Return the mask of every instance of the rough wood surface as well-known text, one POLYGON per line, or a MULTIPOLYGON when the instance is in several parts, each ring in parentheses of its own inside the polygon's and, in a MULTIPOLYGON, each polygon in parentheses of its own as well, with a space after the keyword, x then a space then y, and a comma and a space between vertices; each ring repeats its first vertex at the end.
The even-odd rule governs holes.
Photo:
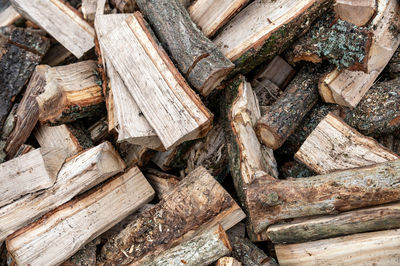
POLYGON ((8 26, 12 24, 22 17, 21 16, 12 6, 9 6, 3 10, 0 10, 0 27, 3 27, 8 26))
POLYGON ((234 237, 232 238, 230 237, 232 248, 232 256, 241 262, 244 266, 257 265, 274 266, 278 266, 273 258, 269 257, 259 248, 247 238, 234 237))
POLYGON ((150 161, 154 155, 154 151, 148 149, 148 148, 138 145, 131 144, 126 142, 118 143, 117 147, 121 155, 128 167, 135 165, 137 165, 140 167, 144 165, 150 161))
POLYGON ((279 245, 275 246, 279 264, 283 266, 288 265, 368 265, 398 265, 400 262, 400 256, 399 252, 400 244, 400 230, 389 230, 352 235, 348 236, 297 244, 279 245))
POLYGON ((222 257, 216 262, 216 266, 240 266, 243 264, 235 259, 236 258, 231 257, 222 257))
POLYGON ((335 0, 334 8, 335 12, 341 20, 347 21, 357 26, 363 26, 367 24, 372 18, 376 11, 376 0, 335 0))
POLYGON ((73 57, 72 53, 59 43, 55 43, 57 44, 52 45, 49 50, 43 58, 42 63, 48 65, 52 67, 60 65, 64 62, 71 57, 73 57))
POLYGON ((110 3, 114 5, 120 12, 125 13, 130 13, 134 12, 138 8, 135 0, 110 0, 110 3))
POLYGON ((49 189, 29 194, 0 209, 0 241, 4 240, 7 236, 53 209, 63 204, 77 195, 87 190, 119 172, 126 166, 110 143, 105 142, 71 159, 65 163, 59 172, 55 184, 49 189))
POLYGON ((84 19, 88 21, 94 21, 97 9, 97 4, 98 0, 82 0, 82 4, 81 9, 84 19))
MULTIPOLYGON (((178 0, 136 0, 139 7, 149 21, 157 36, 162 43, 166 50, 174 59, 179 69, 183 74, 191 85, 199 91, 203 96, 207 96, 232 70, 234 66, 220 51, 194 24, 185 8, 180 4, 178 0)), ((214 2, 218 5, 221 1, 214 2)), ((217 10, 215 14, 221 14, 217 10)))
POLYGON ((54 0, 50 1, 44 0, 27 1, 23 0, 10 0, 14 8, 22 15, 31 20, 45 30, 79 59, 80 57, 89 50, 94 47, 94 30, 87 22, 82 19, 77 11, 69 7, 60 0, 54 0))
POLYGON ((67 260, 62 263, 61 266, 95 266, 96 264, 96 256, 97 246, 99 243, 98 238, 95 239, 87 244, 67 260))
POLYGON ((268 106, 272 105, 283 93, 283 92, 279 87, 269 80, 267 79, 262 79, 260 82, 257 78, 250 84, 254 84, 254 91, 256 95, 260 105, 261 115, 263 115, 267 112, 268 108, 268 106))
POLYGON ((7 238, 7 248, 13 258, 18 265, 57 265, 71 256, 87 243, 95 238, 120 221, 128 215, 151 200, 154 195, 154 191, 138 168, 134 167, 129 170, 125 173, 116 177, 99 187, 83 195, 76 199, 66 203, 28 226, 19 230, 7 238))
POLYGON ((164 198, 172 191, 173 191, 180 181, 176 176, 158 171, 154 169, 150 169, 146 170, 145 175, 148 181, 154 189, 159 199, 163 199, 164 198))
POLYGON ((318 174, 327 174, 335 171, 366 166, 393 160, 400 159, 398 155, 382 146, 375 140, 361 134, 349 126, 341 119, 333 114, 329 113, 318 125, 312 133, 308 137, 295 155, 295 159, 306 165, 318 174))
POLYGON ((102 142, 110 135, 108 129, 108 122, 106 117, 103 117, 88 128, 88 132, 90 133, 90 137, 95 144, 102 142))
POLYGON ((231 197, 213 177, 209 175, 205 169, 200 167, 183 179, 178 186, 159 203, 153 208, 141 214, 136 220, 131 223, 117 236, 107 242, 104 246, 101 253, 103 259, 109 263, 121 264, 133 262, 139 264, 150 255, 156 255, 165 250, 192 237, 195 232, 200 232, 220 223, 225 231, 244 218, 244 214, 240 208, 231 197))

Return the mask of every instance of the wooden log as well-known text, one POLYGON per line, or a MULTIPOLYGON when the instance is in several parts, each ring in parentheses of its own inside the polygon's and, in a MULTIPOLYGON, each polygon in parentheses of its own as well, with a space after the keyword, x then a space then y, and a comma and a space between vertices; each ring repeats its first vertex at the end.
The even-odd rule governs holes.
POLYGON ((154 169, 147 169, 145 175, 148 181, 154 189, 159 199, 163 199, 164 198, 172 191, 173 191, 180 181, 176 176, 158 171, 154 169))
POLYGON ((6 248, 5 243, 1 242, 0 245, 0 264, 3 265, 7 265, 7 252, 6 248))
POLYGON ((148 149, 148 148, 138 145, 131 144, 129 143, 124 142, 118 144, 117 147, 121 155, 121 156, 129 168, 130 167, 136 165, 140 167, 141 167, 146 164, 151 160, 154 155, 154 151, 148 149))
POLYGON ((326 11, 331 5, 332 1, 328 0, 306 0, 298 1, 292 0, 262 1, 258 0, 251 3, 236 15, 215 37, 214 42, 221 50, 224 55, 236 65, 236 71, 246 74, 262 63, 273 58, 274 56, 283 52, 290 45, 293 40, 307 30, 315 19, 326 11))
POLYGON ((316 103, 318 99, 318 85, 316 81, 318 74, 314 69, 303 68, 296 76, 288 86, 284 93, 268 108, 266 113, 258 120, 255 126, 255 130, 258 137, 261 142, 268 147, 275 149, 279 148, 294 131, 307 113, 316 103))
POLYGON ((35 149, 33 146, 26 144, 25 144, 21 145, 21 146, 16 153, 13 158, 16 158, 29 152, 35 149))
POLYGON ((285 162, 279 169, 279 178, 284 179, 291 178, 299 178, 312 176, 316 175, 316 173, 308 168, 303 164, 296 161, 288 161, 290 162, 285 162))
POLYGON ((163 251, 189 239, 197 232, 201 232, 210 228, 219 223, 226 230, 233 226, 245 217, 244 213, 231 197, 213 177, 209 175, 205 169, 200 167, 183 179, 178 186, 159 203, 153 208, 141 214, 135 221, 130 224, 117 236, 107 242, 102 249, 101 255, 104 261, 117 264, 132 263, 139 264, 146 259, 149 255, 155 256, 163 251))
POLYGON ((311 241, 328 238, 359 233, 399 228, 400 226, 398 222, 400 218, 400 204, 397 203, 379 206, 346 212, 336 215, 324 216, 306 219, 299 219, 288 223, 272 225, 267 230, 268 235, 270 240, 275 243, 294 243, 311 241))
POLYGON ((96 75, 96 63, 92 60, 88 60, 64 66, 53 67, 47 70, 46 75, 46 82, 45 91, 36 98, 39 106, 39 121, 42 123, 50 123, 54 125, 74 121, 79 118, 90 116, 95 114, 104 107, 102 93, 98 78, 96 75))
POLYGON ((69 7, 60 0, 49 1, 43 0, 32 2, 33 1, 15 0, 10 0, 14 8, 23 16, 31 20, 45 30, 73 54, 78 58, 79 58, 90 49, 94 47, 94 29, 85 21, 81 18, 77 11, 69 7))
POLYGON ((122 160, 110 143, 105 142, 71 159, 65 163, 59 172, 55 184, 49 189, 29 194, 0 209, 0 241, 4 240, 7 236, 53 209, 63 204, 79 194, 102 182, 108 178, 123 170, 125 166, 122 160))
POLYGON ((312 133, 311 133, 295 155, 295 159, 301 162, 314 171, 319 174, 327 174, 338 170, 342 170, 366 166, 393 160, 400 159, 400 156, 380 145, 376 140, 364 136, 349 126, 341 119, 333 114, 329 113, 318 125, 312 133))
POLYGON ((103 117, 88 128, 88 132, 90 133, 90 137, 93 142, 93 143, 97 144, 104 141, 106 137, 107 138, 110 135, 108 129, 108 122, 106 117, 103 117))
POLYGON ((64 62, 71 57, 73 57, 72 53, 59 43, 55 43, 57 44, 52 45, 49 50, 44 57, 42 61, 42 64, 44 64, 48 65, 52 67, 60 65, 64 62))
POLYGON ((155 256, 148 256, 147 260, 142 260, 139 264, 148 266, 153 265, 161 266, 162 265, 208 265, 214 262, 221 257, 229 254, 232 250, 227 236, 221 225, 218 225, 191 239, 165 251, 155 256))
POLYGON ((397 49, 395 53, 390 60, 385 69, 388 74, 388 76, 391 78, 389 79, 393 79, 397 78, 400 73, 400 49, 397 49))
POLYGON ((231 257, 222 257, 216 262, 216 266, 240 266, 243 264, 235 259, 236 258, 231 257))
POLYGON ((58 172, 60 169, 66 158, 64 151, 61 149, 45 149, 41 148, 4 163, 0 164, 0 208, 27 194, 51 187, 55 183, 58 172))
POLYGON ((255 85, 254 91, 256 95, 260 105, 261 114, 264 115, 268 110, 268 106, 272 105, 283 93, 283 92, 279 87, 269 80, 265 79, 263 79, 261 83, 257 80, 253 80, 252 84, 256 84, 255 85))
POLYGON ((97 8, 97 4, 98 0, 82 0, 82 4, 81 9, 83 16, 86 21, 94 21, 96 13, 97 8))
POLYGON ((188 9, 191 18, 207 37, 209 38, 212 36, 224 25, 243 7, 250 1, 248 0, 220 1, 199 0, 193 3, 188 9))
POLYGON ((358 265, 398 265, 400 258, 399 250, 400 244, 400 230, 389 230, 359 234, 298 244, 276 245, 275 248, 280 266, 281 265, 358 265))
POLYGON ((4 125, 1 131, 0 150, 0 163, 6 161, 7 157, 7 155, 4 150, 7 142, 7 139, 11 133, 14 128, 16 121, 16 113, 18 106, 18 104, 14 104, 4 123, 4 125))
POLYGON ((26 227, 19 230, 7 238, 7 248, 15 261, 19 265, 39 265, 43 264, 50 265, 57 265, 70 257, 86 244, 110 228, 131 213, 151 200, 154 195, 154 191, 138 168, 134 167, 129 170, 125 173, 114 178, 106 183, 75 199, 64 204, 35 222, 26 227))
POLYGON ((392 202, 400 199, 400 190, 398 169, 400 165, 400 160, 396 160, 365 167, 335 172, 329 174, 299 179, 277 180, 268 180, 256 179, 247 189, 247 195, 251 210, 258 210, 254 214, 250 214, 252 224, 255 232, 260 232, 266 229, 270 225, 286 219, 316 215, 329 214, 392 202))
POLYGON ((21 15, 10 5, 4 9, 0 10, 0 27, 3 27, 11 25, 15 22, 21 18, 21 15))
POLYGON ((379 143, 383 145, 385 147, 394 152, 398 155, 400 155, 400 140, 398 137, 398 132, 396 132, 393 134, 384 135, 377 139, 379 143))
POLYGON ((398 1, 394 0, 386 0, 384 1, 378 1, 377 13, 371 23, 370 27, 374 35, 368 55, 368 69, 367 73, 359 71, 344 70, 342 71, 335 70, 322 77, 320 81, 319 89, 322 99, 326 102, 335 103, 350 107, 356 107, 365 94, 373 85, 375 81, 397 49, 400 43, 400 35, 396 29, 400 27, 400 22, 398 18, 400 14, 400 9, 398 1))
POLYGON ((90 242, 77 252, 71 257, 67 260, 60 265, 62 266, 95 266, 96 264, 96 256, 97 246, 99 242, 97 237, 96 239, 90 242))
POLYGON ((362 0, 335 0, 334 8, 335 12, 339 17, 339 18, 343 20, 351 23, 357 26, 363 26, 367 24, 371 19, 374 15, 376 11, 376 0, 366 0, 368 1, 362 0))
POLYGON ((135 0, 112 0, 109 2, 115 6, 120 12, 125 13, 131 13, 137 10, 138 8, 135 0))
MULTIPOLYGON (((220 51, 196 26, 190 18, 188 13, 178 0, 149 0, 136 0, 139 7, 149 21, 158 37, 168 53, 173 57, 179 69, 183 74, 191 85, 195 88, 204 96, 208 96, 231 71, 235 67, 220 51)), ((220 14, 219 11, 214 14, 220 14)))
POLYGON ((252 242, 249 239, 245 238, 234 237, 234 239, 230 238, 232 247, 232 256, 241 262, 245 266, 255 265, 278 266, 274 259, 268 256, 252 242))

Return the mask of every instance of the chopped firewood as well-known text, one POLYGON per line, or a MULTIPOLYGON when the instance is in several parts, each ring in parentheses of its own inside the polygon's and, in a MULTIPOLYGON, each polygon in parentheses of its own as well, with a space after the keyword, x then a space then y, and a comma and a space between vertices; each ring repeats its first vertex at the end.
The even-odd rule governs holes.
POLYGON ((156 256, 167 249, 191 238, 197 232, 202 232, 213 227, 219 223, 226 230, 233 226, 245 217, 244 213, 227 192, 223 188, 204 168, 200 167, 183 179, 178 186, 153 208, 141 214, 136 220, 131 223, 117 236, 107 242, 104 246, 101 253, 103 258, 108 263, 123 264, 132 262, 139 265, 150 256, 156 256))
POLYGON ((327 174, 335 171, 366 166, 393 160, 400 159, 400 156, 382 146, 375 140, 361 134, 349 126, 341 119, 333 114, 329 113, 318 125, 312 133, 311 133, 295 155, 295 159, 300 161, 318 174, 327 174))
MULTIPOLYGON (((175 60, 179 69, 183 74, 191 85, 199 91, 204 96, 208 96, 231 71, 235 67, 221 52, 194 24, 185 8, 180 4, 178 0, 136 0, 139 7, 149 21, 152 27, 166 50, 175 60)), ((222 13, 217 11, 216 14, 222 13)))
POLYGON ((57 124, 74 121, 79 118, 95 115, 104 105, 104 100, 96 73, 96 65, 95 61, 89 60, 64 66, 60 66, 51 68, 46 71, 46 85, 43 93, 38 96, 37 100, 39 107, 39 122, 44 123, 57 124))
POLYGON ((306 219, 295 220, 289 223, 279 224, 270 226, 267 231, 269 239, 275 243, 294 243, 310 241, 358 233, 383 230, 399 228, 400 226, 398 222, 400 218, 400 203, 394 203, 380 206, 345 212, 337 215, 324 216, 306 219))
POLYGON ((16 158, 29 152, 35 149, 34 148, 34 147, 30 145, 26 144, 22 144, 24 145, 21 145, 19 149, 17 151, 13 158, 16 158))
POLYGON ((268 110, 268 106, 271 105, 281 96, 283 92, 279 87, 269 80, 265 79, 263 79, 261 83, 257 80, 253 80, 252 84, 256 84, 255 85, 254 91, 256 95, 260 105, 260 110, 262 106, 264 109, 260 111, 263 116, 268 110))
POLYGON ((240 266, 243 264, 235 259, 236 258, 230 257, 222 257, 217 261, 215 265, 218 266, 240 266))
POLYGON ((47 52, 42 61, 42 64, 44 64, 48 65, 52 67, 57 66, 61 64, 66 61, 66 59, 71 57, 72 56, 73 56, 71 52, 68 51, 65 47, 60 44, 57 43, 50 47, 49 51, 47 52))
POLYGON ((275 248, 280 265, 311 265, 317 263, 319 265, 398 265, 400 258, 399 247, 400 249, 400 230, 389 230, 366 233, 310 242, 298 244, 276 245, 275 248))
POLYGON ((268 107, 267 111, 256 123, 255 130, 260 141, 265 145, 273 149, 279 148, 294 131, 307 113, 314 106, 318 99, 318 85, 317 87, 318 74, 315 69, 303 67, 289 85, 282 95, 272 105, 268 107))
POLYGON ((58 172, 66 159, 65 152, 61 149, 46 149, 42 148, 33 151, 4 163, 0 164, 0 208, 27 194, 51 187, 55 183, 58 172))
POLYGON ((88 128, 88 132, 90 133, 90 138, 92 139, 93 143, 97 144, 105 140, 109 135, 108 126, 108 122, 106 117, 103 117, 88 128))
POLYGON ((0 241, 4 240, 7 236, 53 209, 63 204, 82 192, 93 187, 126 168, 124 163, 110 143, 105 142, 71 159, 64 164, 57 176, 56 183, 48 189, 29 194, 7 205, 0 208, 0 241))
POLYGON ((371 23, 371 27, 373 34, 373 39, 368 56, 368 69, 367 73, 359 71, 343 70, 335 70, 322 77, 320 81, 319 89, 322 99, 326 102, 335 103, 350 107, 356 107, 365 94, 373 85, 376 79, 383 70, 397 49, 400 43, 400 35, 398 29, 400 29, 400 19, 399 21, 400 11, 399 2, 396 0, 386 0, 384 1, 378 1, 377 13, 371 23))
POLYGON ((3 27, 8 26, 12 24, 21 18, 21 16, 10 4, 9 6, 4 8, 0 8, 0 27, 3 27))
POLYGON ((248 0, 219 1, 209 0, 197 0, 187 9, 192 19, 207 37, 211 37, 225 24, 245 5, 250 1, 248 0))
POLYGON ((332 0, 304 0, 300 1, 290 0, 284 0, 268 1, 256 0, 251 3, 236 15, 215 37, 214 42, 228 59, 235 63, 237 72, 247 73, 265 61, 271 59, 276 55, 281 53, 290 45, 293 40, 307 30, 315 19, 326 11, 331 6, 332 0))
POLYGON ((110 0, 110 3, 120 11, 120 12, 125 13, 131 13, 137 10, 138 8, 136 4, 135 0, 110 0))
POLYGON ((376 11, 376 0, 335 0, 334 8, 335 12, 339 17, 339 18, 343 20, 351 23, 357 26, 363 26, 367 24, 371 19, 374 15, 376 11))
POLYGON ((145 259, 140 261, 140 265, 148 266, 157 265, 209 265, 219 258, 229 254, 232 250, 229 241, 228 237, 221 225, 218 225, 185 242, 181 243, 174 247, 166 250, 154 256, 149 256, 145 259))
POLYGON ((307 177, 316 175, 316 173, 308 168, 303 164, 300 163, 296 161, 291 161, 284 163, 279 169, 279 177, 283 179, 290 178, 290 177, 297 178, 307 177))
POLYGON ((95 266, 96 264, 96 254, 98 242, 98 238, 95 239, 87 244, 82 248, 66 261, 61 264, 61 266, 95 266))
POLYGON ((18 265, 57 265, 71 256, 87 243, 116 224, 128 215, 139 208, 152 199, 154 195, 154 191, 138 168, 134 167, 104 184, 73 200, 64 204, 59 207, 28 226, 19 230, 7 238, 6 244, 8 250, 18 265))
POLYGON ((194 141, 187 141, 175 147, 164 152, 156 152, 152 160, 158 167, 164 171, 168 171, 174 168, 185 168, 186 164, 187 154, 188 150, 194 145, 194 141))
POLYGON ((151 160, 154 155, 154 151, 148 149, 148 148, 138 145, 131 144, 126 142, 118 143, 117 147, 121 155, 121 156, 127 165, 129 167, 134 165, 138 165, 140 167, 144 165, 151 160))
POLYGON ((54 0, 50 1, 44 0, 33 1, 17 0, 10 0, 13 6, 20 14, 29 19, 46 31, 78 58, 79 58, 90 49, 94 47, 94 30, 87 22, 82 19, 77 11, 65 4, 60 0, 54 0))
POLYGON ((4 123, 4 125, 1 131, 0 150, 0 163, 6 161, 7 157, 7 155, 4 150, 7 143, 7 139, 10 135, 12 131, 14 128, 16 121, 16 113, 18 106, 18 104, 14 104, 14 105, 8 115, 4 123))
POLYGON ((98 0, 82 0, 82 12, 83 16, 86 21, 94 21, 96 13, 97 8, 97 4, 98 0))
POLYGON ((257 265, 274 266, 278 266, 273 258, 269 257, 260 249, 248 239, 244 238, 234 237, 235 238, 230 238, 232 247, 232 253, 233 257, 240 261, 244 266, 257 265))
POLYGON ((246 232, 246 226, 244 222, 240 222, 228 230, 227 233, 231 241, 235 237, 245 238, 246 232))
POLYGON ((255 214, 250 214, 252 224, 255 232, 262 232, 270 225, 286 219, 316 215, 328 214, 397 201, 400 199, 400 174, 399 170, 400 164, 400 160, 396 160, 365 167, 334 172, 328 174, 305 178, 297 179, 278 180, 269 178, 269 180, 259 179, 254 180, 248 187, 246 193, 251 210, 257 210, 255 214))
POLYGON ((154 189, 159 199, 163 199, 164 198, 172 191, 173 191, 180 181, 176 176, 158 171, 154 169, 147 169, 145 175, 148 181, 154 189))

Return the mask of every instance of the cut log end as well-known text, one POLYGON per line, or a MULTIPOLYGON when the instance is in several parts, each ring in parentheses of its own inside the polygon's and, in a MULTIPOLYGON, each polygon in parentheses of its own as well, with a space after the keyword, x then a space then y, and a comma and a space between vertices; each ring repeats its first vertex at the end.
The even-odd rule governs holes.
POLYGON ((272 130, 267 126, 262 124, 258 124, 256 127, 256 131, 259 138, 263 144, 272 149, 274 149, 274 150, 279 148, 283 142, 280 139, 278 134, 272 130))

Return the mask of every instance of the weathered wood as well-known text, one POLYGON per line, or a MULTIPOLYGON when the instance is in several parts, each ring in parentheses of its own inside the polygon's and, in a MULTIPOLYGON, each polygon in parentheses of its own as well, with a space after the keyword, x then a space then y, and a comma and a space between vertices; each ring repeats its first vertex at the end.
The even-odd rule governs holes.
POLYGON ((213 177, 209 175, 205 169, 200 167, 182 180, 175 190, 170 193, 159 203, 153 208, 141 214, 135 221, 130 224, 117 236, 107 242, 104 246, 101 253, 103 259, 109 263, 122 264, 132 262, 138 264, 146 259, 149 255, 156 255, 165 250, 192 237, 194 233, 203 231, 220 223, 225 231, 244 218, 244 214, 240 208, 231 197, 213 177))
POLYGON ((147 169, 145 173, 145 175, 148 181, 154 189, 159 199, 163 199, 164 198, 172 191, 173 191, 180 181, 176 176, 158 171, 154 169, 147 169))
POLYGON ((21 16, 12 6, 8 6, 8 7, 2 10, 0 10, 0 27, 3 27, 8 26, 12 24, 21 18, 21 16))
POLYGON ((256 210, 258 211, 250 215, 252 224, 256 233, 266 229, 270 225, 286 219, 316 215, 325 214, 331 214, 344 211, 387 203, 399 200, 400 196, 399 174, 400 160, 396 160, 365 167, 335 172, 329 174, 299 179, 277 180, 271 179, 269 180, 257 179, 247 188, 247 195, 250 206, 249 210, 256 210))
POLYGON ((221 257, 227 255, 231 252, 231 248, 228 237, 220 224, 219 225, 204 232, 204 233, 163 252, 155 256, 148 256, 146 260, 142 260, 139 264, 148 266, 155 265, 159 266, 178 265, 208 265, 215 261, 221 257))
POLYGON ((16 158, 29 152, 35 149, 33 146, 26 144, 22 144, 24 145, 21 145, 19 149, 17 151, 13 158, 16 158))
POLYGON ((110 3, 114 5, 120 12, 125 13, 131 13, 138 9, 137 5, 135 0, 110 0, 110 3))
POLYGON ((269 106, 275 102, 283 93, 283 92, 279 87, 269 80, 265 79, 264 79, 260 82, 257 80, 253 80, 252 84, 256 84, 255 85, 254 91, 256 95, 260 105, 261 115, 264 115, 268 110, 268 106, 269 106))
POLYGON ((0 208, 27 194, 51 187, 55 183, 58 172, 60 169, 66 158, 64 151, 61 149, 45 149, 41 148, 4 163, 0 164, 0 208))
POLYGON ((137 165, 140 167, 144 165, 151 160, 154 155, 154 151, 148 149, 148 148, 138 145, 131 144, 126 142, 122 142, 124 143, 119 143, 117 146, 122 158, 123 158, 128 167, 135 165, 137 165))
POLYGON ((385 69, 384 72, 386 72, 391 79, 394 79, 398 77, 400 73, 400 49, 398 48, 390 60, 385 69))
POLYGON ((99 240, 97 237, 96 239, 92 241, 87 244, 66 261, 61 264, 61 266, 95 266, 96 264, 96 255, 97 247, 99 240))
POLYGON ((44 64, 48 65, 52 67, 60 65, 64 62, 71 57, 73 57, 72 53, 65 48, 65 47, 58 43, 57 43, 53 45, 52 45, 49 50, 44 57, 42 61, 42 64, 44 64))
POLYGON ((45 30, 72 53, 78 58, 79 58, 90 49, 94 47, 94 29, 85 21, 81 18, 77 11, 69 7, 60 0, 49 1, 45 0, 30 1, 18 0, 10 0, 14 8, 23 16, 31 20, 45 30))
POLYGON ((308 137, 294 157, 314 171, 319 174, 327 174, 338 170, 342 170, 360 167, 393 160, 400 159, 400 156, 382 146, 374 139, 364 136, 349 126, 341 119, 333 114, 329 113, 318 125, 312 133, 308 137))
POLYGON ((249 239, 245 238, 233 237, 235 238, 230 238, 231 243, 232 247, 232 256, 241 262, 245 266, 255 265, 278 266, 273 258, 269 257, 260 249, 253 243, 249 239))
POLYGON ((97 144, 103 141, 110 135, 108 129, 108 122, 106 117, 103 117, 88 128, 88 132, 90 133, 90 137, 95 144, 97 144))
POLYGON ((347 21, 357 26, 363 26, 367 24, 372 18, 376 11, 376 0, 335 0, 334 8, 335 12, 341 20, 347 21))
POLYGON ((18 265, 57 265, 71 256, 87 243, 95 238, 110 228, 131 213, 152 199, 154 195, 154 191, 138 168, 134 167, 104 184, 73 200, 64 204, 35 222, 26 227, 19 230, 7 238, 6 244, 8 250, 18 265))
POLYGON ((400 143, 399 133, 398 131, 391 134, 384 135, 377 139, 380 144, 399 155, 400 155, 400 143))
POLYGON ((310 241, 340 236, 366 232, 399 228, 400 212, 400 204, 397 203, 346 212, 336 215, 324 216, 308 219, 300 219, 284 224, 278 224, 270 226, 267 230, 269 239, 275 243, 294 243, 310 241))
POLYGON ((240 266, 243 264, 241 263, 234 258, 232 257, 224 257, 220 258, 216 263, 216 266, 240 266))
POLYGON ((88 21, 94 21, 96 13, 97 8, 97 4, 98 0, 82 0, 82 4, 81 9, 84 19, 88 21))
POLYGON ((248 0, 219 1, 207 0, 196 0, 188 9, 191 18, 207 37, 211 37, 224 25, 245 5, 250 1, 248 0))
POLYGON ((400 43, 400 35, 397 29, 400 28, 400 20, 398 20, 400 13, 399 1, 395 0, 386 0, 384 1, 378 1, 377 13, 371 23, 372 32, 374 36, 371 45, 368 56, 368 69, 367 73, 356 71, 345 70, 341 71, 336 70, 329 72, 326 76, 321 78, 319 88, 321 96, 325 102, 335 103, 346 106, 354 107, 358 104, 365 94, 373 85, 375 81, 397 49, 400 43))
POLYGON ((6 161, 7 155, 4 150, 4 149, 6 145, 7 139, 11 133, 14 128, 16 121, 16 113, 18 106, 18 104, 14 104, 14 105, 11 109, 4 123, 4 125, 1 131, 0 150, 0 163, 6 161))
MULTIPOLYGON (((207 96, 232 70, 234 66, 220 51, 194 24, 185 8, 180 4, 178 0, 136 0, 139 7, 149 21, 158 37, 167 51, 174 59, 179 69, 183 74, 191 85, 199 91, 203 96, 207 96)), ((221 14, 218 11, 214 14, 221 14)))
POLYGON ((122 160, 110 143, 105 142, 71 159, 65 163, 59 172, 55 184, 47 190, 39 191, 25 196, 4 207, 0 208, 0 241, 4 240, 7 236, 53 209, 63 204, 79 194, 102 182, 108 178, 123 170, 125 166, 122 160))
POLYGON ((290 162, 285 162, 279 169, 279 178, 283 179, 290 178, 299 178, 312 176, 316 175, 316 173, 308 168, 303 164, 300 163, 296 161, 288 161, 290 162))
POLYGON ((359 234, 298 244, 280 245, 276 245, 275 248, 280 265, 359 265, 398 265, 400 260, 400 255, 399 251, 400 245, 400 230, 389 230, 383 231, 359 234))
POLYGON ((256 0, 251 3, 236 15, 221 31, 215 38, 214 42, 221 50, 224 55, 236 65, 236 71, 243 73, 247 73, 265 61, 271 59, 285 50, 293 40, 307 30, 315 19, 326 11, 331 6, 332 0, 286 0, 268 1, 256 0))

